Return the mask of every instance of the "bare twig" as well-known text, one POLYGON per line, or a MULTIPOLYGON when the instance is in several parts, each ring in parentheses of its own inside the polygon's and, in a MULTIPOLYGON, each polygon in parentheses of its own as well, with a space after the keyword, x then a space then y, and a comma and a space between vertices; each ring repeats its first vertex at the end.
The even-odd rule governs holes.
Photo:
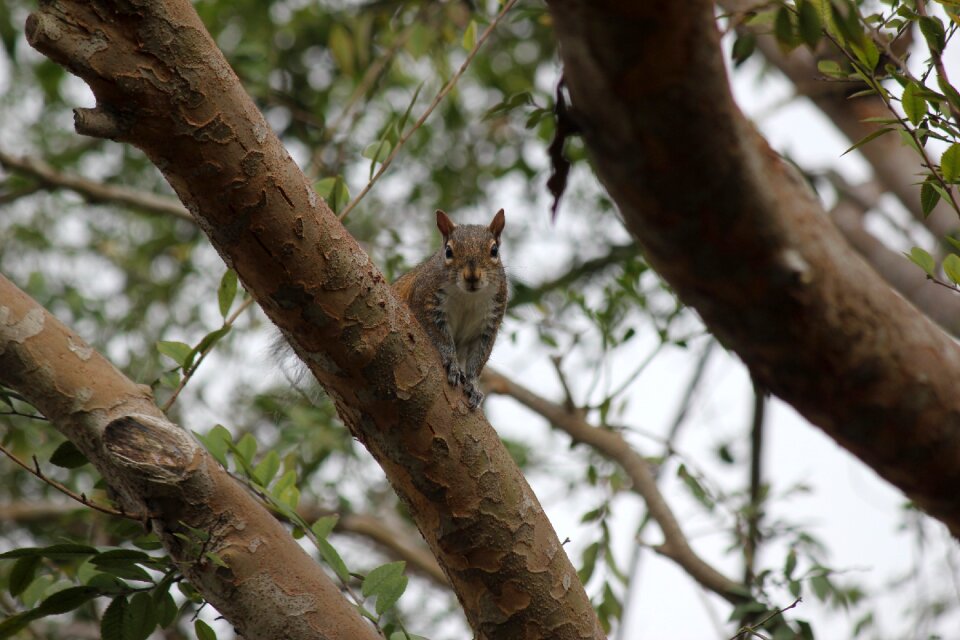
POLYGON ((460 67, 441 89, 421 116, 407 132, 401 136, 389 155, 383 162, 378 170, 362 190, 343 210, 339 215, 340 220, 344 219, 371 189, 389 167, 405 143, 423 124, 449 92, 455 87, 459 79, 465 72, 480 49, 502 19, 510 10, 516 4, 517 0, 509 0, 480 36, 460 67))
POLYGON ((142 521, 142 517, 135 515, 126 513, 106 506, 100 505, 90 500, 83 494, 78 494, 59 482, 53 479, 48 477, 40 470, 39 463, 35 456, 33 458, 34 466, 32 467, 27 464, 2 445, 0 443, 0 451, 16 464, 45 483, 74 500, 88 507, 109 515, 122 517, 136 521, 142 521))
POLYGON ((74 191, 92 202, 107 202, 134 207, 149 213, 173 216, 193 222, 193 217, 176 198, 158 195, 118 186, 107 185, 85 178, 60 172, 41 160, 28 157, 17 157, 0 149, 0 167, 36 178, 42 185, 74 191))
POLYGON ((744 626, 739 629, 735 635, 730 638, 730 640, 737 640, 743 637, 744 634, 752 635, 763 639, 768 640, 765 636, 757 632, 757 629, 761 628, 772 619, 797 606, 803 600, 799 596, 793 603, 785 607, 772 612, 754 626, 744 626))

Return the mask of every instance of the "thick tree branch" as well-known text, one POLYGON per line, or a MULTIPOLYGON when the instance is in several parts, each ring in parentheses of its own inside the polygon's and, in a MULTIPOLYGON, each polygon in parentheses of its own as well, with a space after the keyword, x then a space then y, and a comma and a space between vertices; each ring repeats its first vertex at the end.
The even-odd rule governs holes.
POLYGON ((960 349, 950 337, 896 293, 850 249, 802 180, 772 151, 734 105, 722 60, 712 3, 701 0, 690 3, 649 4, 555 0, 550 2, 576 116, 600 177, 618 205, 629 230, 644 248, 644 255, 686 303, 696 309, 715 336, 744 360, 754 377, 907 494, 916 503, 960 536, 960 499, 954 489, 960 482, 960 400, 953 381, 960 377, 960 349))
POLYGON ((333 400, 343 421, 379 462, 447 574, 478 636, 566 639, 603 638, 596 615, 544 511, 482 412, 468 412, 462 390, 447 386, 435 348, 367 256, 315 193, 250 100, 187 0, 124 2, 68 0, 46 5, 28 19, 27 32, 31 44, 87 81, 97 98, 97 109, 82 112, 83 130, 138 145, 161 170, 214 245, 268 315, 279 326, 333 400))
POLYGON ((698 556, 691 547, 677 520, 658 487, 648 462, 633 449, 618 432, 599 428, 587 422, 579 412, 545 399, 488 367, 482 374, 482 380, 491 393, 507 395, 544 417, 554 426, 565 432, 576 442, 586 444, 603 456, 619 464, 632 482, 631 489, 643 498, 651 515, 663 533, 665 542, 654 547, 656 551, 672 559, 700 584, 734 604, 748 601, 747 589, 742 585, 724 576, 698 556))
POLYGON ((59 189, 66 189, 76 192, 91 202, 108 203, 132 207, 150 213, 178 217, 192 222, 193 218, 177 199, 117 186, 107 185, 85 178, 62 173, 40 160, 24 156, 20 157, 0 150, 0 165, 9 170, 35 178, 41 185, 59 189))
POLYGON ((18 391, 80 449, 103 476, 127 512, 148 514, 146 520, 189 581, 247 638, 377 638, 372 626, 342 597, 338 589, 281 525, 183 430, 168 422, 145 390, 122 375, 100 355, 4 277, 0 275, 0 383, 18 391), (175 535, 191 535, 188 526, 211 534, 205 549, 218 555, 227 566, 218 568, 175 535))

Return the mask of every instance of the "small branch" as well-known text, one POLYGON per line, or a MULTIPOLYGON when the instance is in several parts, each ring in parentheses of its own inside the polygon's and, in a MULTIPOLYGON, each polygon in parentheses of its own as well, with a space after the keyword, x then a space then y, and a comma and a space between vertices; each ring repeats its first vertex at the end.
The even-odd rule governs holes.
POLYGON ((746 587, 724 576, 701 558, 693 551, 676 518, 659 489, 648 462, 634 450, 618 432, 592 426, 578 414, 567 411, 561 406, 543 398, 487 367, 482 376, 491 393, 508 395, 530 409, 548 419, 552 425, 566 432, 576 442, 586 444, 605 457, 621 466, 631 480, 632 490, 645 500, 648 510, 663 532, 665 542, 653 548, 678 564, 701 585, 734 604, 748 601, 746 587))
POLYGON ((555 290, 560 289, 611 266, 619 264, 639 254, 639 250, 633 242, 627 244, 611 246, 608 254, 582 262, 555 279, 547 281, 532 287, 520 282, 515 281, 511 283, 513 292, 507 308, 512 309, 538 301, 545 294, 555 290))
POLYGON ((88 507, 106 514, 125 518, 139 522, 143 520, 140 516, 130 514, 116 510, 110 507, 100 505, 90 500, 83 494, 78 494, 59 482, 46 476, 40 469, 38 460, 35 456, 33 457, 34 467, 31 467, 16 456, 0 443, 0 451, 16 464, 45 483, 74 500, 88 507))
POLYGON ((136 208, 152 214, 170 215, 193 222, 193 217, 176 198, 168 197, 117 186, 107 185, 85 178, 60 172, 41 160, 24 156, 19 157, 0 150, 0 165, 8 170, 33 177, 44 186, 65 189, 76 192, 91 202, 106 202, 136 208))
POLYGON ((765 636, 756 631, 761 628, 771 620, 777 616, 781 615, 785 612, 796 607, 803 599, 799 597, 791 604, 778 610, 772 612, 754 626, 744 626, 739 629, 736 634, 729 639, 732 640, 738 640, 747 634, 761 638, 765 640, 770 640, 765 636))
POLYGON ((350 213, 386 171, 403 146, 409 139, 423 124, 449 92, 455 87, 459 79, 463 75, 482 46, 502 19, 510 10, 516 4, 517 0, 509 0, 479 38, 460 67, 442 88, 422 115, 406 133, 402 135, 395 146, 376 173, 361 191, 343 210, 338 216, 341 221, 350 213))
MULTIPOLYGON (((762 499, 761 495, 762 473, 763 432, 764 428, 766 401, 766 392, 754 382, 753 389, 754 400, 751 427, 751 443, 749 493, 749 501, 746 512, 747 528, 746 538, 744 542, 744 583, 750 585, 754 582, 755 577, 754 573, 757 549, 760 543, 760 522, 762 514, 762 499)), ((747 624, 745 619, 741 624, 747 624)))
POLYGON ((328 141, 339 132, 341 128, 352 114, 354 109, 360 101, 380 78, 386 70, 390 63, 411 37, 416 27, 423 23, 421 19, 427 12, 420 9, 408 26, 397 37, 395 41, 384 53, 367 68, 363 76, 344 105, 340 113, 329 126, 325 125, 321 142, 317 147, 311 159, 309 173, 310 179, 317 179, 319 170, 322 165, 321 156, 326 146, 323 142, 328 141))
MULTIPOLYGON (((942 83, 946 85, 950 84, 944 63, 940 52, 928 47, 930 51, 931 57, 938 76, 942 83)), ((960 125, 960 113, 951 101, 946 100, 953 120, 960 125)), ((926 5, 925 0, 916 0, 916 12, 921 16, 927 16, 926 5)), ((907 68, 903 64, 902 68, 907 68)))
MULTIPOLYGON (((174 403, 183 389, 196 372, 203 361, 206 357, 214 348, 218 341, 215 341, 200 353, 195 361, 188 371, 184 371, 184 374, 174 391, 161 408, 165 414, 174 403)), ((221 328, 227 328, 231 327, 240 315, 254 303, 253 297, 249 297, 225 320, 221 328)))

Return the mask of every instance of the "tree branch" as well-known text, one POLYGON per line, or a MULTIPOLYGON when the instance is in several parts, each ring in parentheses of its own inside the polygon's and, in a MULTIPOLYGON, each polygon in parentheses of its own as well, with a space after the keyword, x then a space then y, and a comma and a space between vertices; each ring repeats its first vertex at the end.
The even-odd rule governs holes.
POLYGON ((0 165, 11 171, 34 177, 42 186, 71 190, 81 195, 89 201, 99 203, 109 203, 132 207, 152 214, 169 215, 194 222, 193 218, 178 200, 173 198, 116 186, 107 185, 81 177, 62 173, 40 160, 24 156, 19 157, 0 150, 0 165))
POLYGON ((246 637, 373 639, 378 635, 281 525, 183 430, 167 421, 146 391, 122 375, 100 355, 4 277, 0 275, 0 383, 18 391, 76 445, 101 474, 128 513, 142 513, 178 567, 203 596, 246 637), (190 533, 190 528, 210 533, 207 551, 217 554, 227 566, 223 568, 198 556, 176 536, 190 533))
POLYGON ((628 229, 643 247, 645 258, 698 313, 715 336, 744 360, 754 377, 908 495, 917 504, 960 536, 960 498, 952 488, 960 484, 960 400, 953 383, 960 375, 960 349, 953 340, 884 283, 846 244, 802 179, 774 153, 733 104, 721 55, 712 2, 659 5, 555 0, 550 2, 576 115, 599 176, 618 205, 628 229))
POLYGON ((30 44, 87 81, 97 99, 96 113, 109 115, 111 137, 139 146, 160 169, 242 283, 281 330, 333 400, 341 419, 379 462, 444 569, 472 627, 481 636, 568 639, 603 638, 595 612, 539 502, 481 411, 468 411, 462 390, 447 385, 436 349, 373 264, 309 184, 244 91, 187 0, 142 3, 66 0, 43 7, 28 19, 27 32, 30 44))
POLYGON ((742 585, 724 576, 698 556, 691 547, 677 520, 658 487, 648 462, 633 449, 619 433, 590 425, 576 410, 571 411, 538 395, 488 367, 482 374, 482 380, 491 393, 507 395, 544 417, 554 426, 565 432, 576 442, 586 444, 605 457, 617 463, 632 481, 632 490, 643 498, 651 515, 663 533, 665 542, 653 548, 675 562, 700 584, 734 604, 748 601, 747 589, 742 585))

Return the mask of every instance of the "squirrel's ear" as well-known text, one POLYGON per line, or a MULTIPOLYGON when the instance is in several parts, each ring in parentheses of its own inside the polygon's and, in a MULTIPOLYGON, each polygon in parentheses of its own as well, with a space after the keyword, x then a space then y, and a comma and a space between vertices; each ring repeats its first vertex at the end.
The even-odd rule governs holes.
POLYGON ((444 238, 448 238, 456 226, 450 219, 444 211, 437 209, 436 212, 437 226, 444 238))
POLYGON ((505 225, 505 219, 504 210, 500 209, 495 215, 489 227, 490 231, 498 241, 505 225))

